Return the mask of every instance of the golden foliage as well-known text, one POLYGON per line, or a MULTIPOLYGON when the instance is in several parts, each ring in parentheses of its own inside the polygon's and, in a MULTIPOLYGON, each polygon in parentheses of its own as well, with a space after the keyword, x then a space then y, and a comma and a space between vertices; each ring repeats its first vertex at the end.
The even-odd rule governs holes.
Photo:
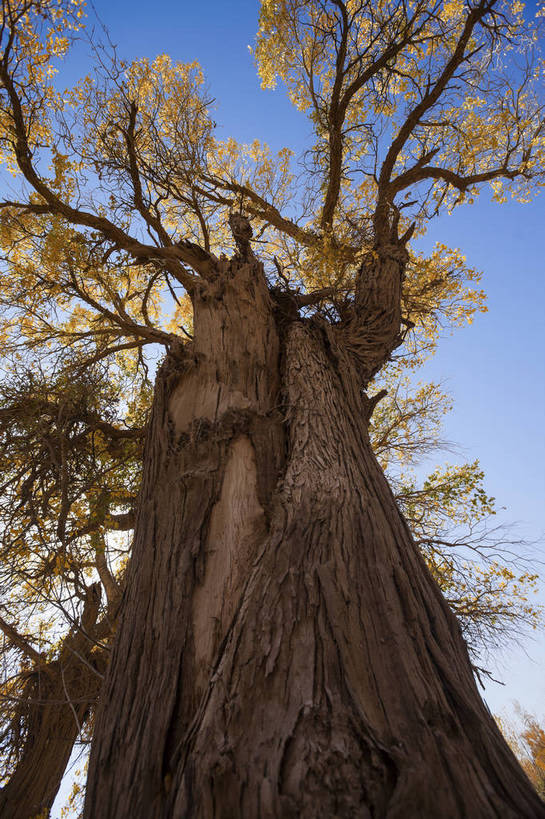
POLYGON ((516 722, 504 717, 495 717, 504 735, 528 777, 543 800, 545 800, 545 728, 543 723, 534 715, 525 711, 517 702, 515 710, 517 718, 516 722))

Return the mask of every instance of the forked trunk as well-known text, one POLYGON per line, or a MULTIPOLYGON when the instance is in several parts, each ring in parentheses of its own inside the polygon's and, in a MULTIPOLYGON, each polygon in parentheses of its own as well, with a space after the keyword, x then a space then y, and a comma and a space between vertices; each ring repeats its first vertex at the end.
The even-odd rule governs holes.
POLYGON ((170 356, 159 375, 149 438, 139 518, 119 630, 97 720, 86 799, 86 819, 285 817, 380 817, 411 819, 446 817, 540 817, 545 811, 478 695, 461 631, 425 566, 371 450, 360 386, 339 333, 272 304, 260 266, 252 258, 222 263, 216 292, 195 300, 195 339, 190 355, 170 356))

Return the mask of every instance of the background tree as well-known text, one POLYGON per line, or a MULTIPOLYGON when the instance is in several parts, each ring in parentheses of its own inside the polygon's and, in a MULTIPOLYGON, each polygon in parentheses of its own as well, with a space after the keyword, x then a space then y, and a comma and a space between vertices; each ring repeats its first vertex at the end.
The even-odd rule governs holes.
POLYGON ((35 815, 51 807, 74 744, 98 695, 107 660, 107 645, 116 620, 121 591, 121 578, 128 545, 118 534, 114 539, 107 532, 129 530, 133 525, 133 507, 141 463, 142 429, 117 426, 112 415, 118 402, 117 389, 122 388, 128 405, 131 385, 89 365, 78 381, 74 381, 74 361, 64 361, 72 380, 50 373, 41 380, 31 373, 4 381, 0 423, 4 451, 1 560, 3 589, 0 624, 3 635, 4 684, 2 688, 2 752, 4 785, 0 798, 4 815, 35 815))
POLYGON ((510 745, 517 756, 528 777, 533 784, 540 797, 545 801, 545 731, 542 724, 536 716, 527 712, 516 703, 517 724, 506 718, 496 718, 510 745))
MULTIPOLYGON (((4 89, 5 158, 30 187, 3 203, 3 236, 19 297, 5 299, 29 317, 20 329, 37 344, 70 337, 84 350, 85 368, 128 353, 159 342, 170 352, 159 376, 144 464, 140 519, 114 657, 97 730, 97 754, 92 762, 88 810, 102 816, 153 810, 181 816, 198 793, 204 810, 312 813, 317 808, 351 813, 355 806, 423 815, 438 807, 414 769, 414 759, 425 759, 446 811, 463 815, 465 798, 484 815, 535 815, 536 804, 477 697, 460 633, 432 585, 370 452, 366 428, 376 401, 360 395, 406 337, 428 346, 435 315, 460 295, 455 275, 436 274, 448 255, 444 249, 424 263, 407 249, 408 240, 441 205, 454 206, 483 181, 516 183, 523 196, 538 175, 543 148, 541 104, 535 91, 542 65, 510 65, 507 75, 497 57, 501 44, 530 52, 535 30, 525 25, 519 8, 496 4, 376 5, 264 4, 257 52, 265 82, 279 69, 297 104, 310 110, 316 133, 306 187, 295 194, 286 151, 274 161, 263 146, 216 141, 198 67, 173 65, 167 58, 108 66, 61 98, 48 81, 51 55, 66 48, 66 27, 79 25, 77 5, 67 17, 48 4, 4 6, 4 48, 0 74, 4 89), (178 304, 174 325, 161 326, 157 310, 162 290, 178 304), (397 691, 398 670, 383 645, 400 647, 408 691, 397 691), (261 266, 253 252, 250 221, 259 235, 261 266), (287 201, 299 204, 303 219, 286 216, 287 201), (464 766, 439 763, 438 742, 444 758, 464 758, 464 766), (321 662, 308 668, 309 645, 314 645, 321 662), (338 783, 323 777, 323 771, 340 770, 338 783), (418 199, 398 200, 411 187, 418 199)), ((62 401, 57 534, 63 549, 67 504, 62 401)), ((104 526, 116 511, 90 495, 84 513, 104 526)))

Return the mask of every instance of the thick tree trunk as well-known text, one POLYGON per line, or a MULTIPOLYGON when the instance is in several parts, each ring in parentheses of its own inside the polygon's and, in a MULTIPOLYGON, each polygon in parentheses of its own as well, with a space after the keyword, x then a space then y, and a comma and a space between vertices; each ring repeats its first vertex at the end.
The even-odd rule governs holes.
POLYGON ((460 629, 425 567, 371 450, 360 384, 346 354, 346 335, 312 321, 275 315, 260 266, 251 259, 223 262, 215 292, 195 301, 195 341, 190 356, 170 357, 160 374, 145 458, 146 466, 135 543, 117 638, 97 720, 91 757, 85 815, 88 819, 174 817, 384 817, 406 819, 433 817, 540 817, 545 812, 479 696, 460 629))

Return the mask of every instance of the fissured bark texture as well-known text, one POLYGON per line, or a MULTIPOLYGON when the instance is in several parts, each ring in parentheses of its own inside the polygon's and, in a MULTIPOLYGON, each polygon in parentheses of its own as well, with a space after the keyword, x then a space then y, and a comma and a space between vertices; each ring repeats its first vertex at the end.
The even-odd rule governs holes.
MULTIPOLYGON (((478 694, 460 629, 426 568, 370 448, 364 404, 346 333, 273 304, 256 260, 239 258, 222 264, 215 288, 195 300, 195 340, 176 356, 170 355, 159 376, 145 457, 145 474, 135 541, 119 629, 97 718, 86 798, 86 819, 163 818, 227 819, 263 817, 384 817, 402 819, 541 817, 545 812, 478 694)), ((360 360, 370 346, 358 346, 360 360)))

